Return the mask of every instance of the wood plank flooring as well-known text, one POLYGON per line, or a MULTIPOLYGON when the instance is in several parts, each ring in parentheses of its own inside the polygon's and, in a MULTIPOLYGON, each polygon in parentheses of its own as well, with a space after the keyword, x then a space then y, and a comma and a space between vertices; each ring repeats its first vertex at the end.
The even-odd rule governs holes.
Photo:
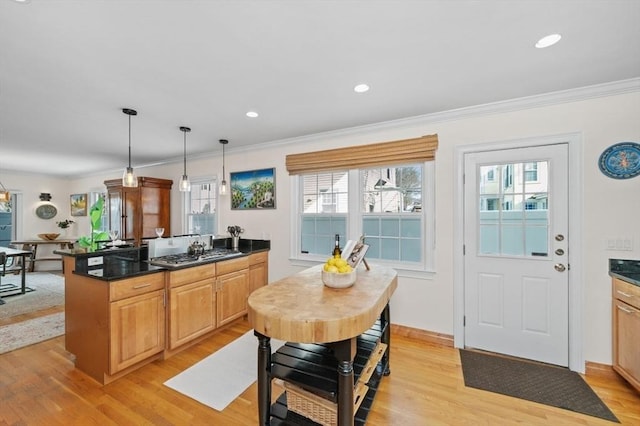
MULTIPOLYGON (((245 333, 251 326, 243 319, 197 345, 166 360, 154 362, 129 375, 103 387, 74 368, 71 355, 64 350, 64 336, 0 355, 0 425, 257 425, 256 387, 255 383, 222 412, 215 411, 164 386, 163 382, 245 333)), ((612 423, 592 417, 509 397, 464 387, 458 351, 450 346, 420 340, 409 334, 392 332, 391 375, 383 379, 367 423, 372 426, 405 425, 608 425, 612 423)), ((601 373, 586 376, 586 380, 620 420, 622 425, 640 425, 640 394, 608 370, 601 373)), ((274 390, 274 397, 280 393, 274 390)))

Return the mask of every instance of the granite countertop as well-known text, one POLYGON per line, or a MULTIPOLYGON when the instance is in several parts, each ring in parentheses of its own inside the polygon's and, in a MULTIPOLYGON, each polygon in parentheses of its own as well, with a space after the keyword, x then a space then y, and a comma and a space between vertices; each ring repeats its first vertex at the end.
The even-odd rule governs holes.
MULTIPOLYGON (((81 249, 57 250, 58 254, 74 257, 76 267, 73 273, 77 275, 85 276, 105 281, 119 280, 168 270, 181 269, 227 260, 229 258, 216 258, 196 264, 192 264, 170 269, 165 267, 149 264, 147 260, 147 247, 128 247, 124 248, 103 249, 91 252, 81 249)), ((244 240, 245 244, 241 242, 239 250, 243 254, 232 258, 248 256, 253 253, 270 250, 270 242, 259 240, 244 240)))
POLYGON ((618 278, 633 285, 640 286, 640 260, 618 259, 609 259, 609 275, 613 277, 618 278))

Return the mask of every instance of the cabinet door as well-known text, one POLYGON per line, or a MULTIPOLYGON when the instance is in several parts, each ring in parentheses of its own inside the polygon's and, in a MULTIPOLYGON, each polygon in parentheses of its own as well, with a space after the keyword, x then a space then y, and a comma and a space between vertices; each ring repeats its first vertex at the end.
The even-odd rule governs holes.
POLYGON ((174 349, 216 328, 216 305, 215 280, 211 278, 175 288, 169 289, 169 325, 170 329, 169 338, 169 348, 174 349))
POLYGON ((632 306, 618 300, 614 300, 613 308, 614 318, 614 367, 618 371, 635 387, 640 389, 640 351, 638 351, 640 339, 640 311, 632 306))
POLYGON ((113 374, 164 350, 165 342, 165 329, 164 290, 159 290, 110 303, 110 360, 109 373, 113 374))
POLYGON ((110 190, 107 195, 108 211, 109 229, 113 230, 117 230, 120 238, 125 238, 125 234, 123 224, 122 196, 122 192, 118 190, 110 190))
POLYGON ((218 326, 222 326, 247 313, 247 300, 249 287, 248 270, 246 269, 240 271, 224 275, 218 277, 217 288, 217 314, 218 326))
POLYGON ((267 284, 267 263, 259 263, 250 266, 249 275, 249 282, 250 280, 248 296, 257 289, 267 284))

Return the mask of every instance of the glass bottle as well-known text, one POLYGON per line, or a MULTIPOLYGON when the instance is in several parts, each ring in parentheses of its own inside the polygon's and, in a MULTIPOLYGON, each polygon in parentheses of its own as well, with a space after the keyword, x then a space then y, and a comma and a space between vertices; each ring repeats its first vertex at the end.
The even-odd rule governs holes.
POLYGON ((335 234, 335 245, 332 253, 334 258, 340 258, 342 252, 340 247, 339 234, 335 234))

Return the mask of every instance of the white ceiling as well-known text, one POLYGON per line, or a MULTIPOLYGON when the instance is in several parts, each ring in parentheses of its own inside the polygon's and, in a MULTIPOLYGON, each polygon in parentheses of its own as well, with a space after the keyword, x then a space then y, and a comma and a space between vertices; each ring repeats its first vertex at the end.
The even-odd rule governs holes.
POLYGON ((120 110, 126 107, 139 111, 132 119, 132 166, 179 160, 182 156, 183 138, 179 125, 193 128, 186 141, 189 157, 222 150, 218 139, 229 139, 228 149, 481 104, 626 79, 640 77, 640 0, 386 1, 315 1, 75 0, 30 0, 27 4, 0 0, 0 169, 38 172, 71 177, 99 170, 121 170, 127 164, 128 118, 120 110), (543 50, 532 47, 541 36, 558 32, 563 37, 559 44, 543 50), (372 87, 368 93, 355 94, 352 87, 364 81, 372 87), (244 114, 251 109, 261 113, 259 118, 249 119, 244 114))

